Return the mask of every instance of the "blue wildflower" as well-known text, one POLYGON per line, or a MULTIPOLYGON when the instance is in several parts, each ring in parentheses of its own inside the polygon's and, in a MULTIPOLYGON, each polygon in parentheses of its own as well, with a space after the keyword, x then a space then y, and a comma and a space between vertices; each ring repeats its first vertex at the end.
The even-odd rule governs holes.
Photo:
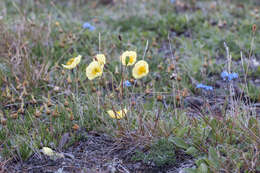
POLYGON ((213 87, 212 86, 208 86, 200 83, 201 84, 197 84, 196 88, 202 88, 200 89, 211 90, 209 91, 213 90, 213 87))
POLYGON ((92 25, 88 22, 86 22, 82 25, 83 29, 87 29, 91 31, 94 31, 96 29, 95 26, 92 25))
POLYGON ((229 73, 228 80, 230 81, 234 79, 237 79, 238 78, 238 74, 236 73, 231 73, 230 75, 229 73))
POLYGON ((170 0, 171 3, 175 3, 175 0, 170 0))
POLYGON ((230 75, 227 71, 223 71, 221 74, 222 79, 225 81, 225 80, 232 81, 233 79, 237 79, 238 78, 238 74, 236 73, 230 73, 230 75))
POLYGON ((227 78, 228 78, 229 73, 227 71, 223 71, 221 74, 222 79, 225 80, 227 78))
POLYGON ((131 81, 130 83, 127 79, 125 82, 124 80, 124 86, 128 87, 132 86, 131 81))

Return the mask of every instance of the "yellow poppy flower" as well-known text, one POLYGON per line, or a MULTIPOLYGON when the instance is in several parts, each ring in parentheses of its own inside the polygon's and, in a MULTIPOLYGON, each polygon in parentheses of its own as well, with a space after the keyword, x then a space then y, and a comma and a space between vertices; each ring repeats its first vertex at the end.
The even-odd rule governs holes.
POLYGON ((97 54, 96 57, 97 62, 98 61, 100 65, 104 66, 106 63, 106 58, 104 54, 97 54))
POLYGON ((73 69, 74 68, 80 63, 81 59, 81 57, 83 56, 79 55, 77 57, 69 59, 69 61, 66 61, 68 62, 64 65, 63 63, 62 65, 64 68, 69 69, 73 69))
POLYGON ((52 149, 47 147, 43 147, 41 150, 43 154, 47 155, 48 156, 53 156, 55 153, 52 149))
POLYGON ((93 63, 92 61, 86 69, 86 75, 90 81, 91 80, 92 80, 97 77, 101 76, 103 72, 103 68, 97 61, 93 61, 93 63))
POLYGON ((139 79, 145 76, 149 73, 149 66, 147 62, 143 60, 141 60, 137 62, 134 67, 132 71, 132 74, 135 79, 139 79))
POLYGON ((124 110, 117 111, 115 115, 115 112, 112 110, 108 110, 107 112, 111 118, 116 119, 120 119, 124 118, 127 112, 127 109, 122 109, 124 110))
POLYGON ((43 147, 40 151, 45 155, 50 157, 55 160, 59 158, 64 158, 64 155, 62 153, 58 153, 54 151, 50 148, 46 147, 43 147))
POLYGON ((137 53, 134 51, 128 51, 124 52, 121 56, 121 61, 123 65, 126 65, 126 62, 127 64, 127 66, 131 66, 134 65, 135 61, 136 63, 137 53), (129 61, 127 62, 125 61, 129 61))

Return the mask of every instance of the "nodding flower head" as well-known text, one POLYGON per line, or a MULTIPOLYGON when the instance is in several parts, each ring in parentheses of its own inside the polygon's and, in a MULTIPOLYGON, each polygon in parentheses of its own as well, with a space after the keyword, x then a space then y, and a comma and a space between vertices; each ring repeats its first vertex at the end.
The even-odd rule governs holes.
POLYGON ((79 55, 78 56, 74 58, 70 58, 67 62, 66 64, 62 64, 63 67, 67 69, 73 69, 74 68, 80 63, 81 59, 81 57, 83 56, 79 55))
POLYGON ((197 84, 196 88, 200 88, 208 91, 212 91, 213 89, 213 87, 212 86, 208 86, 200 83, 201 84, 197 84))

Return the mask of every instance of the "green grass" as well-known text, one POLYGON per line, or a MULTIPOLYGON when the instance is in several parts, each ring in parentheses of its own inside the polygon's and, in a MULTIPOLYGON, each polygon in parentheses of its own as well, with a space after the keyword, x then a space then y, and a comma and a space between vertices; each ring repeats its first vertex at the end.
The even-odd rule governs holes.
MULTIPOLYGON (((138 158, 147 162, 152 161, 160 166, 174 162, 174 150, 181 150, 195 158, 197 168, 186 170, 190 172, 253 172, 260 171, 260 160, 259 156, 260 140, 260 130, 259 119, 255 112, 250 113, 244 108, 250 106, 240 100, 226 110, 222 109, 222 118, 214 116, 214 112, 208 110, 206 105, 197 117, 190 116, 183 93, 187 91, 189 96, 198 96, 204 94, 196 88, 196 83, 202 83, 215 86, 216 80, 221 80, 220 73, 228 68, 224 41, 229 48, 232 56, 231 71, 239 73, 239 88, 254 102, 260 101, 260 87, 249 81, 259 77, 259 67, 251 68, 248 64, 249 60, 260 57, 260 24, 259 15, 256 10, 255 0, 246 3, 234 1, 233 3, 204 1, 195 2, 185 1, 187 8, 182 8, 182 4, 173 4, 165 0, 159 2, 155 0, 126 2, 118 1, 113 5, 106 6, 95 2, 75 1, 37 1, 29 0, 23 4, 18 1, 4 0, 0 5, 1 16, 0 23, 0 57, 0 105, 1 113, 0 137, 1 157, 6 159, 13 157, 23 160, 28 159, 33 153, 46 146, 56 149, 63 134, 68 132, 72 137, 70 144, 80 139, 72 127, 76 124, 82 129, 98 131, 100 133, 107 133, 119 139, 123 136, 127 136, 129 131, 136 132, 138 137, 147 139, 146 143, 151 149, 147 156, 141 153, 138 158), (131 67, 123 70, 119 58, 122 53, 127 50, 135 50, 138 55, 138 60, 142 59, 147 43, 149 48, 145 54, 144 58, 149 64, 149 76, 137 81, 137 86, 123 89, 123 97, 119 93, 122 80, 132 80, 131 67), (99 51, 107 56, 106 68, 101 78, 89 81, 85 74, 85 68, 99 51), (128 109, 127 118, 120 120, 111 119, 107 114, 107 110, 112 109, 118 110, 124 107, 128 109), (83 56, 82 60, 77 68, 70 70, 65 69, 61 66, 70 58, 79 54, 83 56), (86 20, 95 26, 97 30, 91 31, 82 29, 82 25, 86 20), (169 80, 173 73, 178 76, 178 80, 169 80), (252 32, 253 23, 257 25, 257 30, 252 32), (244 65, 242 67, 240 51, 242 52, 244 65), (161 152, 157 153, 153 151, 159 149, 161 145, 161 152), (170 65, 174 65, 174 69, 170 69, 170 65), (108 89, 115 85, 113 89, 108 89)), ((214 87, 213 94, 225 95, 225 102, 231 102, 229 89, 222 87, 214 87)))

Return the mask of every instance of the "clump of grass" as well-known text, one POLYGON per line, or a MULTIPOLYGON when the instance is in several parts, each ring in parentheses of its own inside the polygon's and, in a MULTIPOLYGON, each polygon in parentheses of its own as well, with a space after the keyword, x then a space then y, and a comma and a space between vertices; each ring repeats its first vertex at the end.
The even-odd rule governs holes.
POLYGON ((174 143, 169 142, 169 140, 164 138, 160 139, 156 140, 158 141, 154 141, 150 147, 149 151, 146 153, 141 152, 141 151, 136 153, 133 157, 132 159, 136 161, 142 161, 147 164, 150 165, 154 164, 157 166, 166 166, 171 164, 175 164, 176 157, 175 154, 175 148, 173 144, 174 143))

